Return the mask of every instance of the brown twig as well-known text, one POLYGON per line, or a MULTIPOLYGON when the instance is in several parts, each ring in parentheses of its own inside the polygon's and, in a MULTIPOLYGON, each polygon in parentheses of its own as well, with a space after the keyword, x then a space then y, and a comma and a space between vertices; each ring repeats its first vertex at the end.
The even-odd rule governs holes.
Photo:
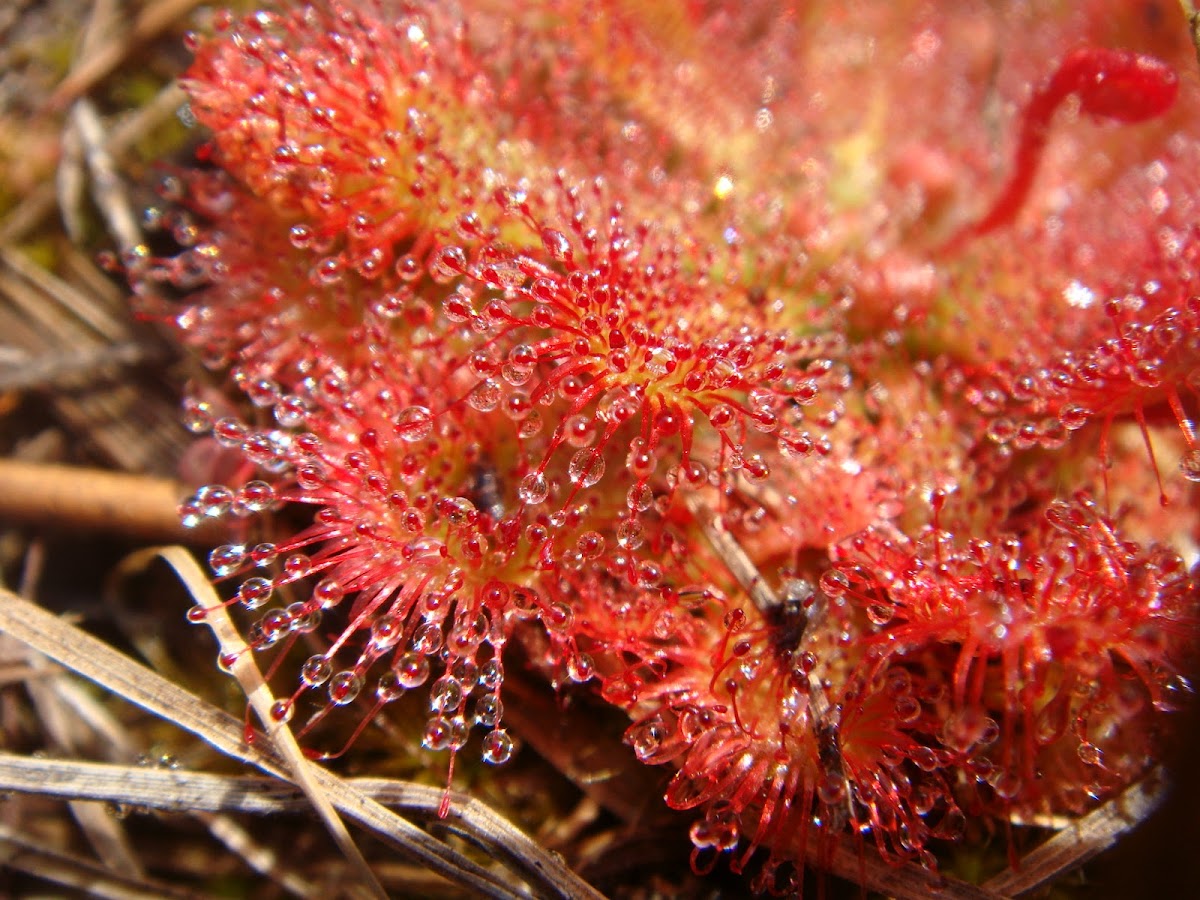
POLYGON ((179 484, 168 479, 119 473, 104 470, 25 462, 0 457, 0 519, 9 525, 21 524, 38 527, 119 535, 150 540, 174 539, 204 545, 219 540, 222 530, 216 523, 195 529, 183 529, 177 513, 178 504, 188 491, 179 484))

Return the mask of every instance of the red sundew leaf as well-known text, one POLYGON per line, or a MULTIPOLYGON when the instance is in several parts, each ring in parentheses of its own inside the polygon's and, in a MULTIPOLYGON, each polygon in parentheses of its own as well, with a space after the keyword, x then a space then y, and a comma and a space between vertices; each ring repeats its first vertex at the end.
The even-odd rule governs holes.
POLYGON ((300 389, 303 382, 355 380, 366 376, 373 359, 369 352, 372 329, 386 329, 396 341, 422 323, 424 306, 408 287, 415 276, 388 270, 366 277, 362 271, 330 264, 329 247, 299 218, 281 213, 222 173, 197 172, 166 176, 163 189, 171 201, 186 205, 188 211, 177 213, 172 231, 177 237, 184 228, 195 234, 175 257, 151 258, 135 275, 135 287, 149 314, 163 319, 179 332, 182 341, 211 369, 231 368, 235 380, 257 406, 267 406, 300 389), (167 299, 182 292, 183 300, 167 299))
POLYGON ((1096 345, 1078 347, 1037 368, 1017 369, 1012 363, 993 365, 967 396, 978 407, 993 416, 987 433, 993 441, 1023 449, 1039 445, 1047 449, 1057 449, 1067 442, 1069 434, 1096 420, 1107 429, 1116 418, 1135 419, 1144 426, 1146 416, 1161 411, 1176 420, 1189 451, 1196 446, 1196 437, 1182 397, 1194 392, 1193 383, 1200 379, 1200 304, 1190 298, 1182 305, 1168 307, 1150 321, 1123 316, 1118 305, 1113 307, 1112 330, 1119 335, 1096 345))
POLYGON ((811 609, 802 639, 787 625, 788 610, 764 619, 759 612, 705 602, 695 609, 711 621, 686 617, 670 632, 662 630, 656 617, 643 618, 634 611, 657 609, 654 603, 595 597, 583 618, 607 697, 637 715, 625 738, 642 762, 675 765, 678 770, 665 794, 668 805, 678 809, 704 809, 706 814, 692 828, 694 868, 705 872, 722 853, 734 851, 730 867, 741 872, 760 846, 770 851, 759 877, 768 878, 786 861, 803 868, 807 846, 829 841, 847 821, 874 832, 880 848, 889 857, 933 860, 922 846, 929 831, 919 818, 935 808, 956 808, 939 776, 929 774, 940 765, 909 733, 922 715, 908 672, 889 673, 873 685, 853 679, 844 692, 817 686, 855 666, 855 649, 841 644, 849 658, 820 667, 816 659, 828 653, 838 629, 848 627, 836 612, 824 620, 811 609), (623 626, 619 638, 604 617, 619 609, 623 626), (722 614, 722 626, 710 620, 722 614))
MULTIPOLYGON (((580 192, 567 188, 565 200, 575 208, 565 232, 531 223, 541 234, 544 253, 491 254, 457 270, 480 288, 504 292, 505 300, 489 300, 481 311, 466 307, 446 311, 453 318, 480 316, 489 336, 489 351, 503 360, 503 380, 484 380, 504 393, 516 388, 536 405, 560 397, 569 405, 545 446, 538 470, 544 472, 554 454, 570 439, 569 428, 579 417, 592 422, 600 437, 591 453, 600 452, 626 422, 651 455, 678 436, 683 468, 692 461, 692 440, 704 429, 703 440, 716 446, 706 462, 727 479, 732 469, 743 469, 751 481, 763 481, 770 469, 760 456, 748 454, 754 433, 775 433, 794 455, 828 452, 821 432, 840 416, 836 400, 826 400, 824 411, 806 428, 801 408, 813 404, 822 392, 835 396, 846 388, 846 376, 828 355, 840 351, 837 334, 797 339, 771 327, 771 320, 742 292, 717 285, 705 258, 689 251, 685 235, 658 235, 651 226, 626 227, 618 207, 613 207, 606 226, 594 228, 580 192)), ((600 479, 589 471, 572 478, 586 489, 600 479)))
POLYGON ((385 3, 371 2, 351 6, 318 4, 299 10, 256 14, 231 22, 214 38, 198 42, 195 61, 183 80, 196 118, 213 131, 218 163, 285 217, 304 217, 319 239, 345 241, 344 266, 390 267, 396 242, 410 240, 428 230, 450 229, 458 216, 471 208, 459 206, 459 198, 485 186, 477 179, 488 165, 504 159, 489 123, 497 88, 473 55, 453 17, 434 5, 396 15, 385 3))
POLYGON ((1170 705, 1193 661, 1200 609, 1196 586, 1178 556, 1164 547, 1142 547, 1122 540, 1092 502, 1083 497, 1073 503, 1055 502, 1046 511, 1046 522, 1027 535, 962 544, 931 528, 911 545, 869 534, 847 546, 824 589, 849 598, 879 624, 875 641, 894 659, 917 659, 930 648, 948 644, 958 652, 942 739, 953 753, 984 753, 991 762, 1026 782, 1018 802, 1015 789, 1003 791, 1002 802, 1033 804, 1088 782, 1104 792, 1141 774, 1146 766, 1144 721, 1170 705), (1000 722, 997 747, 987 751, 979 730, 961 723, 962 709, 1000 722))

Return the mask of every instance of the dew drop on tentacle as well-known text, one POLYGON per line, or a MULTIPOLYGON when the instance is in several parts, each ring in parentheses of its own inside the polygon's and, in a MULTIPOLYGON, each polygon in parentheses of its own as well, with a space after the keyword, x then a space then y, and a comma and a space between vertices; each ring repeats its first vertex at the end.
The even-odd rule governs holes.
POLYGON ((543 503, 547 498, 549 493, 549 481, 542 472, 533 472, 523 478, 518 487, 518 496, 525 504, 536 505, 543 503))
POLYGON ((306 660, 301 669, 301 681, 308 686, 319 686, 328 681, 332 674, 332 666, 330 660, 322 655, 315 655, 306 660))
POLYGON ((604 474, 606 464, 602 454, 595 448, 586 447, 580 450, 573 456, 568 469, 568 474, 572 482, 586 488, 591 487, 600 481, 604 474))
POLYGON ((421 441, 429 437, 433 429, 433 416, 431 410, 423 406, 411 406, 402 410, 394 419, 394 423, 398 436, 405 442, 413 443, 421 441))
POLYGON ((264 605, 272 596, 274 588, 273 582, 258 575, 245 580, 238 589, 237 598, 244 608, 251 610, 257 609, 264 605))
POLYGON ((245 545, 220 545, 210 552, 208 559, 210 568, 216 577, 225 577, 237 571, 247 559, 245 545))
POLYGON ((466 256, 461 248, 454 246, 448 246, 440 249, 433 254, 429 263, 429 272, 434 281, 440 283, 446 283, 461 275, 465 274, 467 267, 466 256))
POLYGON ((476 386, 468 396, 468 404, 473 408, 481 412, 491 412, 499 406, 503 393, 499 383, 491 379, 485 379, 476 386))
POLYGON ((401 685, 407 689, 411 689, 419 687, 427 681, 430 673, 430 664, 427 657, 415 652, 409 652, 400 656, 396 661, 393 667, 401 685))
POLYGON ((461 683, 450 675, 444 675, 433 683, 430 691, 429 706, 430 712, 441 714, 452 713, 460 708, 464 700, 464 696, 461 683))
POLYGON ((477 683, 479 687, 485 691, 495 692, 499 690, 503 681, 503 667, 499 659, 493 658, 488 660, 480 666, 477 683))
POLYGON ((552 259, 561 262, 566 261, 572 256, 572 248, 569 240, 563 233, 553 229, 547 228, 542 230, 541 238, 543 246, 552 259))
POLYGON ((490 732, 484 737, 481 752, 483 760, 491 764, 499 765, 508 762, 514 752, 514 741, 503 729, 497 729, 490 732))
POLYGON ((292 718, 294 711, 294 705, 292 701, 288 699, 282 699, 273 703, 269 711, 270 717, 274 721, 282 723, 286 723, 292 718))
POLYGON ((379 676, 376 687, 376 696, 380 702, 386 703, 395 701, 405 693, 407 689, 401 680, 399 674, 393 669, 389 669, 379 676))
POLYGON ((1103 759, 1103 754, 1100 748, 1089 742, 1081 742, 1077 749, 1077 754, 1080 760, 1085 764, 1091 766, 1098 766, 1102 765, 1103 759))
POLYGON ((361 676, 352 671, 344 671, 336 674, 330 680, 328 689, 331 702, 336 705, 346 705, 356 699, 361 690, 363 684, 361 676))
POLYGON ((427 749, 436 751, 448 748, 451 742, 453 728, 450 722, 442 717, 438 716, 430 719, 427 723, 422 739, 422 745, 427 749))

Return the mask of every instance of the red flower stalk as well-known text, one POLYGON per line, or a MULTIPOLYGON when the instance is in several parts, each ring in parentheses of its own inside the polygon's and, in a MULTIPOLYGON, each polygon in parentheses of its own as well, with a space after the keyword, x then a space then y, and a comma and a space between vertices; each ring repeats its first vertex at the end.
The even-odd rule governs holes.
POLYGON ((966 241, 1009 223, 1017 214, 1028 196, 1039 160, 1045 148, 1051 120, 1056 110, 1070 97, 1076 97, 1082 110, 1096 117, 1131 123, 1157 117, 1172 105, 1178 92, 1178 77, 1170 66, 1150 56, 1103 48, 1082 48, 1069 54, 1050 78, 1036 90, 1024 112, 1012 177, 990 211, 979 221, 965 228, 951 241, 948 249, 956 248, 966 241))

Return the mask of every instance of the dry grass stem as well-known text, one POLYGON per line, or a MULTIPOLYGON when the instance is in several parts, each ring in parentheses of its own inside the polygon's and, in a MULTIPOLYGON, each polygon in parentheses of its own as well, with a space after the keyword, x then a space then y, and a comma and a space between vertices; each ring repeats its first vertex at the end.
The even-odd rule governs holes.
MULTIPOLYGON (((136 330, 119 308, 119 298, 88 295, 42 268, 15 248, 0 246, 0 292, 9 302, 0 304, 0 329, 10 366, 20 370, 25 360, 54 360, 72 354, 84 360, 105 354, 113 344, 139 343, 136 330)), ((179 420, 176 404, 162 384, 140 384, 127 379, 115 384, 85 385, 78 391, 50 393, 50 409, 82 440, 94 447, 110 464, 125 471, 142 472, 161 470, 179 459, 189 439, 179 420)))
POLYGON ((985 883, 986 888, 1010 896, 1020 896, 1048 884, 1065 873, 1072 871, 1114 845, 1121 837, 1141 824, 1153 813, 1165 795, 1168 786, 1165 773, 1158 771, 1142 781, 1132 785, 1121 794, 1098 807, 1030 852, 1022 859, 1019 869, 1009 869, 985 883))
MULTIPOLYGON (((180 86, 172 82, 161 89, 154 99, 119 120, 114 126, 103 146, 109 155, 118 162, 124 159, 135 144, 176 116, 187 99, 180 86)), ((0 246, 10 245, 25 238, 40 226, 54 210, 56 198, 55 184, 51 181, 44 181, 26 195, 0 223, 0 246)))
MULTIPOLYGON (((225 754, 288 781, 285 762, 267 747, 244 743, 242 723, 80 630, 12 593, 0 590, 0 629, 106 689, 200 737, 225 754)), ((483 868, 395 814, 342 779, 314 765, 312 777, 340 811, 445 877, 483 896, 514 898, 525 896, 483 868)), ((460 805, 452 800, 450 826, 467 811, 473 821, 485 823, 507 843, 509 854, 520 857, 523 872, 541 878, 536 894, 544 897, 601 897, 554 857, 527 838, 517 841, 514 826, 499 827, 500 816, 482 814, 482 805, 471 799, 460 805)), ((421 796, 434 811, 441 800, 442 792, 427 788, 421 796)), ((146 552, 124 564, 130 571, 144 565, 152 553, 146 552)))
POLYGON ((59 163, 56 170, 54 182, 59 209, 66 234, 73 242, 82 243, 86 232, 83 204, 86 190, 85 166, 85 153, 79 130, 74 122, 69 122, 62 132, 59 163))
POLYGON ((750 596, 758 608, 764 611, 778 607, 781 601, 772 588, 761 576, 748 555, 721 523, 718 516, 695 494, 684 494, 684 501, 690 513, 701 527, 707 539, 728 569, 742 587, 750 596))
POLYGON ((142 244, 142 234, 127 191, 111 155, 107 149, 104 127, 93 104, 85 99, 77 101, 72 110, 71 120, 82 143, 91 180, 93 198, 105 219, 109 234, 115 238, 120 249, 127 254, 142 244))
POLYGON ((0 391, 22 391, 36 389, 61 388, 69 389, 111 378, 121 369, 141 364, 149 358, 146 348, 138 344, 125 342, 109 345, 80 353, 51 353, 32 358, 17 350, 13 350, 11 359, 5 360, 0 372, 0 391))
POLYGON ((814 848, 810 853, 814 861, 818 859, 827 863, 829 870, 840 877, 861 885, 863 889, 877 892, 895 900, 993 900, 1001 900, 1005 895, 949 876, 939 875, 913 863, 894 864, 882 859, 873 849, 848 837, 842 837, 835 843, 832 853, 827 856, 814 848))
MULTIPOLYGON (((65 682, 62 677, 32 680, 26 688, 53 751, 66 755, 78 755, 91 733, 86 721, 78 715, 77 694, 62 693, 57 688, 65 682)), ((108 814, 105 808, 97 802, 73 798, 67 802, 72 815, 96 853, 110 871, 134 879, 145 879, 145 870, 123 825, 108 814)), ((45 559, 42 544, 35 541, 26 557, 26 565, 21 587, 22 596, 31 601, 35 598, 45 559)), ((41 654, 28 650, 30 665, 35 670, 52 670, 61 677, 62 672, 41 654)), ((113 745, 114 749, 125 749, 123 741, 113 745)))
POLYGON ((319 890, 316 885, 286 867, 276 852, 256 841, 250 833, 229 816, 203 812, 196 810, 185 810, 206 826, 215 839, 243 860, 253 870, 274 882, 286 892, 297 897, 306 898, 319 896, 319 890))
MULTIPOLYGON (((12 791, 66 799, 79 798, 169 812, 234 813, 265 815, 302 812, 312 805, 301 789, 277 779, 258 776, 232 776, 168 769, 28 757, 0 752, 0 791, 12 791)), ((562 864, 532 839, 478 800, 455 792, 447 818, 441 821, 446 827, 498 857, 507 857, 528 875, 562 864)), ((378 803, 435 821, 444 791, 415 783, 376 778, 345 778, 345 785, 378 803)), ((560 896, 600 897, 597 893, 563 881, 560 896)))
POLYGON ((177 547, 166 547, 155 552, 173 568, 188 588, 195 602, 208 610, 205 621, 215 634, 224 656, 234 659, 229 671, 239 682, 261 722, 270 743, 282 756, 293 779, 302 789, 343 855, 350 861, 368 895, 386 899, 386 892, 353 840, 325 791, 314 776, 315 766, 305 757, 286 723, 273 718, 271 712, 275 699, 244 642, 202 569, 186 551, 177 547))

